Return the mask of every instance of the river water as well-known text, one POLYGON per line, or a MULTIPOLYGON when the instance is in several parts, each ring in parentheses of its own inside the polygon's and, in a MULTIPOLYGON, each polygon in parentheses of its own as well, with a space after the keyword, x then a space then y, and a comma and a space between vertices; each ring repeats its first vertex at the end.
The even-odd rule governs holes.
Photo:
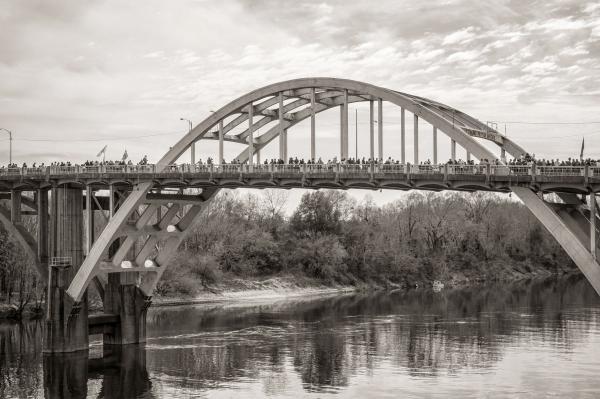
POLYGON ((103 348, 98 338, 93 341, 89 356, 44 357, 41 353, 42 326, 39 322, 0 325, 0 397, 49 397, 158 398, 168 397, 251 398, 343 397, 355 398, 378 397, 600 397, 600 300, 584 278, 576 276, 564 279, 448 290, 366 294, 272 302, 254 302, 150 309, 148 317, 148 342, 144 348, 128 347, 109 353, 101 360, 103 348))

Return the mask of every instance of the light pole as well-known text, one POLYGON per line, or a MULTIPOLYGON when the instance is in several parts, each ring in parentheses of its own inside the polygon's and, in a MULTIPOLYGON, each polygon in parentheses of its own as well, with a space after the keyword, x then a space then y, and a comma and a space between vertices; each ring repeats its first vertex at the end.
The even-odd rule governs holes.
MULTIPOLYGON (((193 141, 190 148, 191 152, 191 164, 194 165, 195 163, 195 144, 193 141)), ((180 118, 181 121, 187 121, 189 124, 189 129, 188 133, 192 131, 192 125, 193 125, 191 120, 184 118, 180 118)))
POLYGON ((7 132, 9 135, 9 164, 12 164, 12 132, 9 130, 4 128, 0 128, 0 130, 7 132))

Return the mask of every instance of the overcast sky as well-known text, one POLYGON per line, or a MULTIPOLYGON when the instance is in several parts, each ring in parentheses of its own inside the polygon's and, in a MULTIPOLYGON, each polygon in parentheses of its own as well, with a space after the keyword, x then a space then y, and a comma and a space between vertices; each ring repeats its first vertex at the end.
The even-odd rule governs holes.
MULTIPOLYGON (((180 116, 198 122, 233 98, 269 83, 298 77, 329 76, 355 79, 442 101, 483 120, 549 122, 600 121, 600 3, 591 1, 416 1, 375 0, 284 1, 280 0, 174 1, 155 0, 131 1, 4 0, 0 8, 0 126, 14 131, 14 158, 19 162, 93 159, 101 147, 109 145, 108 157, 119 158, 126 147, 134 161, 146 154, 155 161, 188 129, 180 116), (28 141, 37 139, 63 140, 54 142, 28 141)), ((562 125, 507 124, 507 134, 539 157, 577 157, 582 136, 586 136, 586 155, 600 157, 600 124, 562 125)), ((318 123, 318 134, 325 139, 316 147, 324 158, 336 152, 334 123, 318 123)), ((392 109, 388 113, 385 134, 391 140, 385 155, 396 156, 397 119, 392 109)), ((309 148, 301 131, 290 143, 290 151, 306 156, 309 148)), ((1 141, 0 158, 4 164, 8 158, 8 142, 1 141)), ((211 143, 199 147, 201 157, 217 148, 211 143)), ((226 148, 229 158, 240 151, 236 146, 226 148)), ((359 119, 364 120, 367 110, 359 108, 359 119)), ((296 128, 306 132, 308 125, 301 124, 296 128)))

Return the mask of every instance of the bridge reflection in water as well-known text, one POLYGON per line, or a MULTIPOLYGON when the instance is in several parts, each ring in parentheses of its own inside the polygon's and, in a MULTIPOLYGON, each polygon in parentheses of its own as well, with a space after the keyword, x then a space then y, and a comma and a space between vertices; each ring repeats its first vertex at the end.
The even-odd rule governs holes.
MULTIPOLYGON (((444 396, 476 396, 494 390, 500 396, 528 392, 549 392, 553 390, 566 396, 577 396, 577 392, 598 392, 600 384, 593 374, 600 362, 590 351, 600 336, 600 303, 594 291, 583 278, 577 276, 569 279, 518 283, 512 286, 495 286, 450 290, 440 293, 421 291, 359 295, 250 306, 214 305, 151 309, 148 315, 148 342, 144 348, 134 345, 124 345, 100 359, 89 359, 82 355, 42 356, 39 352, 42 325, 34 323, 0 327, 0 397, 93 397, 116 398, 183 397, 215 393, 237 395, 241 390, 253 397, 278 395, 297 396, 312 392, 322 396, 355 396, 409 393, 418 396, 434 390, 444 396), (539 359, 550 360, 540 368, 539 359), (519 364, 514 364, 514 356, 519 356, 519 364)), ((92 357, 99 347, 92 343, 92 357)))

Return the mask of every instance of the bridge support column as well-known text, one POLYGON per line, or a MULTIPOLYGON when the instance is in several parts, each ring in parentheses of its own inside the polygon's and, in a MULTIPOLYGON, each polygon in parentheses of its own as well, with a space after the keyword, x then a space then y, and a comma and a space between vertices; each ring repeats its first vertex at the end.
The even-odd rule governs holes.
POLYGON ((48 219, 49 215, 48 202, 48 190, 44 189, 38 189, 37 194, 37 204, 38 222, 37 241, 38 249, 37 247, 38 261, 43 264, 48 264, 48 247, 49 243, 48 230, 48 219))
POLYGON ((219 120, 219 145, 218 150, 219 154, 218 161, 219 164, 224 164, 223 151, 224 153, 224 145, 223 124, 223 120, 219 120))
POLYGON ((453 139, 451 139, 451 160, 454 161, 456 160, 456 141, 453 139))
POLYGON ((315 128, 316 117, 315 110, 315 88, 311 88, 311 127, 310 142, 311 160, 314 161, 316 156, 316 152, 315 139, 316 141, 315 128))
POLYGON ((108 314, 118 315, 120 320, 111 333, 105 333, 103 339, 104 345, 115 345, 144 343, 146 340, 146 312, 152 298, 143 294, 136 284, 138 277, 137 272, 127 272, 123 273, 109 273, 108 280, 105 291, 104 306, 104 312, 108 314))
POLYGON ((83 195, 81 189, 62 187, 53 191, 52 204, 53 213, 52 217, 56 232, 55 243, 55 256, 67 258, 70 260, 49 266, 48 298, 43 351, 47 353, 56 353, 73 352, 88 349, 88 316, 87 291, 79 303, 74 303, 72 299, 66 292, 71 281, 83 261, 83 195))
POLYGON ((278 112, 279 122, 279 126, 278 124, 280 130, 279 135, 279 150, 280 158, 286 163, 288 162, 287 153, 287 129, 285 129, 283 124, 284 122, 284 109, 283 94, 281 91, 279 94, 279 108, 278 112))
POLYGON ((382 99, 378 99, 378 155, 379 159, 383 161, 383 116, 382 99))
POLYGON ((254 140, 253 117, 253 103, 248 104, 248 123, 249 121, 248 130, 249 133, 248 138, 248 163, 251 168, 254 163, 253 157, 254 155, 254 140))
POLYGON ((14 223, 20 223, 21 221, 21 211, 22 195, 20 191, 12 190, 11 193, 11 221, 14 223))
POLYGON ((372 99, 369 103, 370 119, 369 118, 370 134, 370 159, 374 161, 374 102, 372 99))
POLYGON ((436 164, 436 166, 438 162, 437 149, 438 151, 437 136, 437 128, 435 127, 433 127, 433 164, 436 164))
POLYGON ((419 142, 418 126, 419 120, 418 115, 414 114, 414 125, 413 123, 414 131, 414 143, 413 147, 414 151, 414 164, 417 165, 419 164, 419 150, 418 146, 419 142))
POLYGON ((191 164, 194 165, 195 163, 195 142, 192 142, 191 146, 190 146, 191 164))
POLYGON ((405 154, 405 109, 401 107, 401 163, 404 164, 406 163, 405 154))
POLYGON ((340 109, 340 160, 348 158, 348 91, 344 89, 343 102, 340 109))

